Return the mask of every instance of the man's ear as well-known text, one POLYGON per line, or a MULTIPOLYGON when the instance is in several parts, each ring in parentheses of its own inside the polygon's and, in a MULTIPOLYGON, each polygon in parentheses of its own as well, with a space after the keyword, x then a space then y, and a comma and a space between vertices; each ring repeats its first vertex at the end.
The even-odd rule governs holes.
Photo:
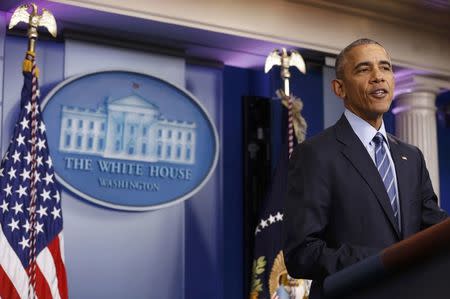
POLYGON ((335 79, 331 81, 333 91, 336 95, 337 96, 343 99, 345 99, 345 94, 346 96, 344 85, 342 80, 340 79, 335 79))

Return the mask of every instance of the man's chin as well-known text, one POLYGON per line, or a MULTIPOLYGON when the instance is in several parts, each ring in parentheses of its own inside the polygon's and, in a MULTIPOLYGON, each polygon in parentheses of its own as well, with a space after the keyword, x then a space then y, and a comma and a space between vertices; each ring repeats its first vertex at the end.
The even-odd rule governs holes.
POLYGON ((379 103, 374 103, 374 105, 372 105, 372 109, 371 109, 374 114, 383 114, 389 111, 391 104, 391 102, 381 102, 379 103))

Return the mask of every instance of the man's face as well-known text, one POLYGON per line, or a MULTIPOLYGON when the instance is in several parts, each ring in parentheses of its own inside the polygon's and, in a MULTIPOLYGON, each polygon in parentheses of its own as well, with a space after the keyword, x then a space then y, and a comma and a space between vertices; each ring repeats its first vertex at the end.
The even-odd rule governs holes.
POLYGON ((337 95, 344 99, 344 103, 346 108, 370 123, 377 126, 381 125, 382 114, 388 111, 392 101, 395 83, 390 59, 384 48, 376 44, 368 44, 354 47, 346 54, 343 66, 343 78, 337 81, 339 85, 337 95))

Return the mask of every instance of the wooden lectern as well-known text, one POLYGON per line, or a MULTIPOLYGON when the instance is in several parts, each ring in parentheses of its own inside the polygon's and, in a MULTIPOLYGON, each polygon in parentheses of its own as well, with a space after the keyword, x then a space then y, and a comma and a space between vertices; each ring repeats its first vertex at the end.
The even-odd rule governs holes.
POLYGON ((326 298, 335 299, 362 299, 399 298, 418 299, 431 298, 435 299, 450 298, 450 217, 443 222, 426 229, 407 239, 393 245, 384 250, 378 255, 369 258, 327 277, 324 282, 324 290, 326 298))

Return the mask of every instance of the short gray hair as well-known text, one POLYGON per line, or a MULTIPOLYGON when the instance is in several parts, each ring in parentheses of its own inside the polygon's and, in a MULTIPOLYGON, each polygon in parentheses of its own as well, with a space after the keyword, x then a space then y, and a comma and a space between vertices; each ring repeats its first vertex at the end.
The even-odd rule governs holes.
POLYGON ((342 79, 343 77, 344 71, 343 69, 344 65, 345 57, 349 51, 355 47, 362 45, 375 44, 380 46, 384 48, 381 44, 376 41, 373 40, 368 38, 361 38, 359 39, 354 41, 343 49, 338 55, 336 58, 335 67, 335 74, 337 79, 342 79))

